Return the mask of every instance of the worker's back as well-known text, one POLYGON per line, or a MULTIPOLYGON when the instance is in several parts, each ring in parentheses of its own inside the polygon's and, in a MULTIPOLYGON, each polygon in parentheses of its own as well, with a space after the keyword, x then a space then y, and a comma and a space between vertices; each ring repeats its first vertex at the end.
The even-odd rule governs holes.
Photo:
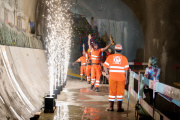
POLYGON ((121 81, 125 81, 126 77, 125 79, 125 70, 128 70, 129 68, 128 61, 126 57, 121 54, 113 54, 109 56, 108 57, 105 63, 104 63, 109 69, 109 78, 110 80, 121 81))

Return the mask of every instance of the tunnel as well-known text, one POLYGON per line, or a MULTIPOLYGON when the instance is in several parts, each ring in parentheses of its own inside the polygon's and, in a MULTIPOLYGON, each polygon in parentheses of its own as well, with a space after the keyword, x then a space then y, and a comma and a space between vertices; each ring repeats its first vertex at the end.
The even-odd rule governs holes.
POLYGON ((180 39, 179 35, 180 29, 180 18, 179 14, 180 8, 180 0, 82 0, 0 0, 0 119, 5 120, 78 120, 123 120, 132 119, 146 120, 150 119, 161 120, 180 120, 180 114, 180 59, 179 52, 180 39), (101 74, 99 84, 99 93, 94 89, 91 90, 91 84, 87 83, 88 76, 80 76, 81 72, 82 63, 72 64, 84 55, 83 51, 89 51, 88 35, 91 35, 90 45, 96 43, 100 49, 105 48, 107 45, 112 44, 107 50, 113 55, 116 51, 115 47, 118 43, 122 45, 122 50, 121 54, 127 58, 130 70, 126 79, 128 82, 125 86, 122 106, 125 112, 116 112, 117 108, 117 101, 114 105, 114 111, 105 111, 109 104, 108 98, 110 89, 110 82, 106 77, 107 73, 103 67, 107 57, 107 51, 101 52, 101 74), (160 71, 159 81, 154 80, 153 82, 149 80, 145 76, 145 72, 149 62, 149 57, 155 57, 160 71), (146 84, 153 90, 156 98, 151 105, 149 94, 145 94, 143 90, 146 84))

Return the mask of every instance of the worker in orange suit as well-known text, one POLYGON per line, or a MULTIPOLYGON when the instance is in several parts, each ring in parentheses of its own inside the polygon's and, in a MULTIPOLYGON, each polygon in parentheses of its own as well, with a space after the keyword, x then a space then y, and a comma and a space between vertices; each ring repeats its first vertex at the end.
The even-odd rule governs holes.
POLYGON ((115 47, 115 54, 110 55, 106 60, 103 66, 105 67, 106 76, 109 80, 109 86, 110 90, 109 95, 109 107, 105 109, 108 111, 114 111, 114 103, 116 96, 117 98, 117 112, 124 112, 124 109, 122 107, 122 103, 124 94, 125 84, 127 84, 127 82, 125 74, 127 75, 129 68, 129 66, 127 58, 121 54, 122 49, 122 45, 118 44, 115 47))
POLYGON ((81 62, 80 72, 81 80, 82 82, 83 80, 83 72, 86 78, 86 58, 84 53, 83 52, 83 56, 82 56, 78 59, 71 65, 73 65, 77 62, 81 62))
POLYGON ((106 53, 106 59, 110 54, 111 56, 111 49, 109 49, 105 51, 106 53))
POLYGON ((111 40, 111 43, 104 48, 99 49, 98 46, 98 44, 96 43, 94 43, 94 47, 91 46, 90 42, 91 38, 92 38, 90 34, 89 34, 88 38, 88 42, 89 48, 91 52, 91 59, 92 63, 91 70, 91 91, 94 87, 95 84, 95 91, 98 92, 99 92, 99 88, 100 78, 102 73, 101 72, 101 67, 100 63, 101 53, 108 49, 113 43, 111 40), (95 77, 96 79, 96 84, 95 81, 95 77))
POLYGON ((87 52, 85 52, 85 46, 83 43, 83 54, 85 54, 86 58, 86 65, 87 63, 86 68, 87 82, 89 84, 90 84, 91 78, 90 74, 91 76, 91 56, 89 48, 87 52))
POLYGON ((90 52, 87 52, 86 55, 86 60, 87 64, 86 68, 87 80, 88 84, 90 84, 91 78, 91 56, 90 52))

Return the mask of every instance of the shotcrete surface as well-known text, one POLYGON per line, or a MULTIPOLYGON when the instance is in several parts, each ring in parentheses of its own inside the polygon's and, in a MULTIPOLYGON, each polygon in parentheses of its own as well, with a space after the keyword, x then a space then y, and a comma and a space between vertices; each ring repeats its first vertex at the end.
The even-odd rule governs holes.
POLYGON ((48 92, 48 88, 47 65, 46 56, 44 51, 42 50, 26 48, 14 47, 4 46, 0 46, 0 116, 2 120, 10 119, 28 119, 33 116, 35 112, 39 111, 43 104, 43 100, 44 94, 48 92))

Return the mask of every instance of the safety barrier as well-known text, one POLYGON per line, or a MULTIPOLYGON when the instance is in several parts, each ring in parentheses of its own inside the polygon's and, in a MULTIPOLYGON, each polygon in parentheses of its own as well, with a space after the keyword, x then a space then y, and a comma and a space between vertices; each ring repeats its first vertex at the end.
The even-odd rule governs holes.
POLYGON ((14 25, 10 23, 6 22, 1 19, 0 20, 0 44, 3 45, 11 46, 24 47, 28 48, 43 49, 43 45, 41 41, 42 40, 37 39, 36 37, 29 33, 25 30, 14 25))
POLYGON ((129 79, 128 92, 128 107, 129 105, 129 92, 138 102, 149 114, 151 116, 156 120, 162 120, 163 117, 163 120, 169 120, 169 118, 165 116, 165 115, 161 113, 156 110, 155 109, 153 104, 153 107, 152 107, 146 103, 143 99, 143 90, 144 84, 148 86, 149 86, 149 88, 153 89, 153 98, 155 98, 155 92, 157 92, 167 100, 173 103, 179 107, 180 107, 180 89, 175 88, 165 84, 159 82, 154 79, 153 81, 146 78, 139 72, 139 74, 134 73, 136 72, 130 71, 129 79), (138 82, 138 93, 135 92, 134 87, 134 80, 137 80, 138 82))
POLYGON ((148 63, 140 62, 128 62, 130 66, 131 65, 148 65, 148 63))
POLYGON ((137 72, 144 73, 145 71, 145 69, 148 65, 148 63, 142 62, 128 62, 130 67, 132 71, 137 72))

